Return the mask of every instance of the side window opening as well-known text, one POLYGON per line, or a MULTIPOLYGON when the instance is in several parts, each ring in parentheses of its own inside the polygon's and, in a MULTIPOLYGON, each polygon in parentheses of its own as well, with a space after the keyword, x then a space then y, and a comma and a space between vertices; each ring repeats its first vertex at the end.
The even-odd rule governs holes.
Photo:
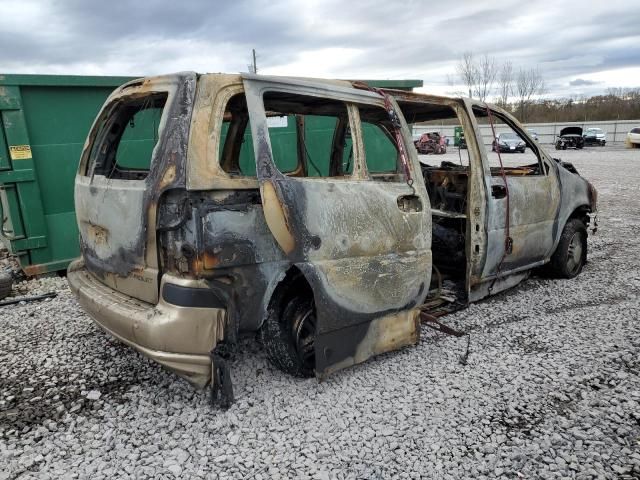
MULTIPOLYGON (((268 92, 265 96, 265 108, 267 116, 267 124, 274 161, 279 171, 289 176, 308 177, 317 177, 338 176, 352 171, 353 164, 350 132, 340 133, 344 128, 348 129, 348 116, 346 106, 340 102, 332 109, 328 104, 321 114, 316 115, 313 109, 305 107, 303 99, 298 95, 285 95, 268 92), (334 138, 342 140, 342 145, 336 150, 334 138), (340 162, 331 162, 337 155, 344 155, 340 162)), ((220 139, 219 154, 220 165, 224 171, 233 175, 256 177, 256 165, 249 117, 244 94, 238 94, 230 99, 225 110, 220 139)))
POLYGON ((268 118, 277 116, 295 119, 295 139, 285 138, 275 129, 269 128, 269 133, 274 161, 281 172, 292 176, 303 177, 338 177, 349 175, 353 168, 353 149, 349 128, 349 116, 346 103, 337 100, 282 92, 265 92, 263 99, 268 118), (281 166, 292 163, 293 158, 297 159, 297 169, 288 171, 281 166))
POLYGON ((154 149, 159 139, 159 128, 163 111, 167 100, 167 93, 155 93, 143 97, 122 99, 115 104, 99 130, 90 151, 87 172, 92 175, 103 175, 110 179, 135 180, 144 180, 150 171, 154 149))
POLYGON ((443 125, 460 125, 462 120, 452 106, 438 103, 418 102, 407 101, 398 103, 406 120, 418 130, 424 132, 414 138, 414 147, 417 152, 425 184, 430 200, 435 223, 456 223, 459 228, 457 234, 465 231, 466 225, 459 219, 466 217, 469 174, 469 157, 470 153, 465 144, 456 146, 441 134, 443 125))
POLYGON ((505 175, 514 176, 533 176, 546 174, 546 170, 537 146, 528 139, 524 132, 511 123, 499 113, 491 110, 491 118, 493 125, 493 130, 486 110, 475 106, 473 110, 480 126, 492 176, 502 176, 498 153, 500 153, 505 175), (495 129, 495 137, 492 133, 495 129))
POLYGON ((359 106, 361 129, 365 153, 365 159, 368 172, 374 180, 405 182, 405 176, 401 164, 399 151, 393 133, 393 128, 386 112, 383 108, 375 106, 359 106))
POLYGON ((248 111, 244 94, 239 94, 232 97, 228 102, 224 113, 219 146, 218 159, 223 170, 231 175, 256 176, 256 167, 248 111))
POLYGON ((302 149, 301 153, 306 169, 306 177, 332 177, 351 174, 353 170, 353 148, 348 121, 346 105, 342 111, 336 116, 308 115, 297 115, 302 134, 298 140, 302 149))

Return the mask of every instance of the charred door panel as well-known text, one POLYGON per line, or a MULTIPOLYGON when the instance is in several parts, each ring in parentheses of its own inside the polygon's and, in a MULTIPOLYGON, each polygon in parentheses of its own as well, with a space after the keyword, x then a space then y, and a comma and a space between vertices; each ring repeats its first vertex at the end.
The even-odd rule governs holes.
POLYGON ((475 300, 513 285, 508 282, 495 282, 496 275, 501 278, 540 264, 552 253, 560 200, 559 184, 551 160, 537 144, 531 140, 515 119, 503 111, 491 108, 491 117, 485 104, 470 104, 470 112, 473 116, 483 168, 487 202, 487 242, 486 255, 480 283, 476 285, 470 299, 475 300), (476 119, 479 115, 491 123, 499 123, 502 131, 508 129, 526 144, 526 151, 530 157, 521 157, 519 153, 490 153, 482 140, 476 119), (507 229, 511 242, 511 251, 506 247, 507 229), (500 158, 504 167, 503 171, 498 165, 500 158), (507 223, 507 208, 510 214, 507 223), (488 285, 493 287, 489 292, 488 285))
MULTIPOLYGON (((554 240, 553 232, 559 201, 557 183, 554 177, 544 175, 524 177, 507 176, 509 190, 510 235, 513 240, 513 250, 505 259, 501 269, 506 271, 540 261, 550 254, 554 240)), ((489 248, 488 253, 489 261, 485 266, 484 275, 496 274, 495 270, 504 250, 506 203, 506 198, 501 199, 492 197, 490 201, 489 212, 490 225, 489 230, 489 248)), ((491 177, 491 185, 504 185, 503 178, 491 177)))
MULTIPOLYGON (((284 85, 254 77, 244 81, 265 218, 269 229, 286 258, 301 269, 312 286, 318 319, 316 340, 316 374, 320 377, 338 368, 362 361, 372 355, 394 348, 394 342, 405 344, 415 342, 417 326, 407 312, 418 305, 426 295, 431 271, 430 243, 431 239, 429 202, 421 178, 416 179, 415 191, 404 182, 373 181, 355 167, 350 178, 299 178, 285 176, 276 168, 271 147, 262 95, 264 91, 285 91, 346 102, 379 101, 379 97, 368 92, 356 93, 351 89, 327 90, 326 85, 316 89, 306 81, 299 89, 291 81, 284 85), (416 195, 422 208, 417 211, 404 210, 399 198, 416 195), (389 332, 392 324, 401 330, 385 340, 384 332, 389 332), (341 347, 336 354, 335 338, 340 338, 341 347), (383 326, 372 327, 372 321, 380 322, 384 318, 383 326), (370 347, 364 348, 361 343, 366 340, 370 347)), ((361 143, 359 125, 350 114, 354 145, 361 143)), ((355 165, 363 165, 362 159, 356 158, 355 165)), ((417 156, 410 159, 417 163, 417 156)))

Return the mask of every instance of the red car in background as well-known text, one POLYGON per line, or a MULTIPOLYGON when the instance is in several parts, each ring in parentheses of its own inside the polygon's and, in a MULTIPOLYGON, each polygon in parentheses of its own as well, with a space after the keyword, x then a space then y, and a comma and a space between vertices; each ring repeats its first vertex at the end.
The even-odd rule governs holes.
POLYGON ((446 153, 446 146, 447 148, 445 137, 438 132, 427 132, 422 134, 418 140, 414 141, 414 144, 419 154, 442 154, 446 153))

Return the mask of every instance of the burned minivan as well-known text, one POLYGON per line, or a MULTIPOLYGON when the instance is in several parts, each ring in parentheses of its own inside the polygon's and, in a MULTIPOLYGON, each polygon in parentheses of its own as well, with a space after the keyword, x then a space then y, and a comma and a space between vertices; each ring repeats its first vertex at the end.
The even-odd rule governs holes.
POLYGON ((510 115, 495 107, 469 100, 372 89, 358 82, 243 75, 181 73, 133 81, 120 87, 107 100, 94 123, 84 147, 75 184, 75 206, 80 233, 81 257, 69 267, 68 280, 81 305, 105 331, 201 387, 209 383, 229 398, 229 357, 241 335, 258 332, 270 362, 291 375, 324 377, 333 372, 419 341, 421 311, 464 305, 517 284, 535 268, 548 264, 553 272, 566 278, 578 275, 586 259, 587 224, 596 207, 596 190, 571 167, 548 156, 510 115), (467 133, 466 161, 421 167, 408 124, 446 119, 457 119, 467 133), (527 165, 495 166, 477 124, 487 122, 516 130, 536 159, 527 165), (444 279, 454 286, 454 299, 427 298, 444 279))

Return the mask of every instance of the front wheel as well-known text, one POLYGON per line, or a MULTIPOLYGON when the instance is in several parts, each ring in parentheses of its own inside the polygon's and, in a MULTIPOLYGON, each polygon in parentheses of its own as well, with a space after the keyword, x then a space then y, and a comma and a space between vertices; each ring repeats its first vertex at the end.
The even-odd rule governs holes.
POLYGON ((316 314, 313 298, 306 295, 296 295, 283 298, 281 304, 270 309, 261 331, 262 341, 268 357, 272 364, 286 373, 300 377, 310 377, 314 375, 315 369, 315 352, 316 314))
POLYGON ((587 259, 587 229, 585 224, 579 219, 571 219, 566 224, 555 252, 552 255, 549 267, 552 274, 557 277, 570 279, 576 277, 581 271, 587 259))

